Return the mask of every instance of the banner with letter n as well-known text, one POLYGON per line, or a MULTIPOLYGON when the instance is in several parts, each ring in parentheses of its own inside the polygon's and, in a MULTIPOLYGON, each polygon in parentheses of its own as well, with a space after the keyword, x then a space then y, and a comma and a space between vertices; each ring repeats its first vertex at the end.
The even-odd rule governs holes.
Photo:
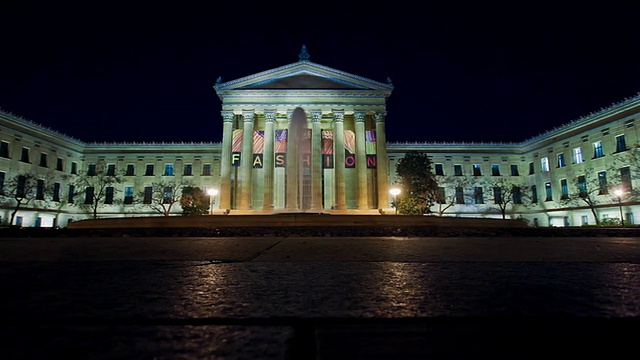
POLYGON ((377 164, 376 165, 377 160, 376 155, 376 134, 375 130, 366 130, 365 133, 365 147, 366 161, 366 165, 368 169, 375 169, 377 164))

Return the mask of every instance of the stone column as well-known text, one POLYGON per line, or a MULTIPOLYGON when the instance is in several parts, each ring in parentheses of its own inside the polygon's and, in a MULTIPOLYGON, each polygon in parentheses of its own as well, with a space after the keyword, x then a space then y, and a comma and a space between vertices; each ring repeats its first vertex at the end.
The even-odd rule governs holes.
POLYGON ((223 130, 221 156, 220 178, 219 205, 221 209, 231 209, 231 151, 232 143, 233 123, 235 119, 235 115, 230 111, 222 111, 223 123, 223 130))
POLYGON ((322 210, 322 163, 321 124, 322 112, 318 110, 311 111, 312 122, 311 145, 311 210, 316 211, 322 210))
POLYGON ((376 127, 376 148, 377 168, 376 172, 377 176, 377 208, 385 208, 389 206, 388 171, 388 162, 386 148, 386 138, 385 119, 386 113, 382 112, 374 115, 376 127))
POLYGON ((366 172, 365 134, 365 112, 354 112, 355 120, 355 129, 356 151, 357 188, 357 207, 361 210, 368 209, 367 181, 366 172))
POLYGON ((334 121, 334 161, 335 183, 336 188, 335 192, 336 210, 346 210, 345 185, 345 158, 344 135, 344 111, 333 111, 334 121))
POLYGON ((241 173, 240 180, 240 196, 241 196, 239 209, 246 210, 251 209, 251 178, 253 151, 253 131, 254 111, 243 111, 243 130, 242 151, 240 169, 241 173))
POLYGON ((287 134, 286 165, 286 171, 285 175, 286 181, 286 203, 285 208, 286 210, 295 211, 299 210, 298 203, 298 171, 299 167, 298 144, 298 139, 294 139, 292 135, 292 111, 287 111, 287 119, 288 123, 287 134))
POLYGON ((263 210, 269 210, 273 209, 273 196, 274 164, 274 123, 276 115, 276 112, 272 110, 267 110, 265 113, 264 147, 263 155, 264 183, 264 193, 263 210))

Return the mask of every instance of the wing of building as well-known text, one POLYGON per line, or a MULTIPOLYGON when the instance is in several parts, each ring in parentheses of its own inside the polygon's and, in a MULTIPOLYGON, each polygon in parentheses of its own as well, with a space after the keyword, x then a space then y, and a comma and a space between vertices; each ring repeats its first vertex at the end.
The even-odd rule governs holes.
POLYGON ((297 62, 227 82, 218 81, 214 88, 222 103, 220 121, 224 134, 220 142, 200 143, 183 142, 161 143, 87 143, 0 110, 0 215, 2 222, 25 226, 66 226, 70 221, 92 217, 182 215, 182 208, 177 200, 184 185, 219 190, 211 203, 212 212, 234 214, 286 212, 324 212, 329 213, 384 214, 393 212, 389 188, 396 182, 395 167, 404 154, 411 151, 428 153, 440 186, 441 200, 431 209, 434 214, 449 216, 522 218, 537 226, 577 226, 623 217, 626 224, 633 224, 640 208, 635 195, 639 173, 638 128, 636 120, 640 114, 640 95, 630 98, 535 137, 516 143, 478 143, 388 142, 385 133, 386 121, 400 121, 386 112, 386 103, 393 90, 392 83, 376 81, 311 62, 304 47, 297 62), (89 179, 117 175, 117 181, 78 182, 78 178, 89 179))

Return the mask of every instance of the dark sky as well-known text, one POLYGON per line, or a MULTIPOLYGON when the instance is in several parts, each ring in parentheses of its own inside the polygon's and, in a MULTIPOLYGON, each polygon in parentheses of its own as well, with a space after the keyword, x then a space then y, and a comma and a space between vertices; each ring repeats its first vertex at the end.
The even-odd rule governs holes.
POLYGON ((37 2, 6 0, 0 6, 0 108, 85 141, 221 141, 221 104, 212 88, 218 75, 228 81, 295 62, 302 44, 306 44, 313 62, 382 82, 389 76, 396 87, 388 102, 387 141, 522 141, 640 92, 640 31, 634 6, 608 1, 606 6, 584 5, 588 2, 504 1, 308 1, 279 3, 272 1, 133 1, 37 2))

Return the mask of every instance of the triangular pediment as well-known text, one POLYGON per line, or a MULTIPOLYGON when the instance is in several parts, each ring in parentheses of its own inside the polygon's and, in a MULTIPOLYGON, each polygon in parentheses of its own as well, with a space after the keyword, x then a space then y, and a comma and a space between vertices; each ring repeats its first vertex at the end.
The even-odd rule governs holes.
POLYGON ((227 82, 218 82, 214 87, 218 93, 232 91, 251 90, 355 90, 391 92, 393 88, 392 84, 379 82, 331 68, 308 61, 301 61, 227 82))

